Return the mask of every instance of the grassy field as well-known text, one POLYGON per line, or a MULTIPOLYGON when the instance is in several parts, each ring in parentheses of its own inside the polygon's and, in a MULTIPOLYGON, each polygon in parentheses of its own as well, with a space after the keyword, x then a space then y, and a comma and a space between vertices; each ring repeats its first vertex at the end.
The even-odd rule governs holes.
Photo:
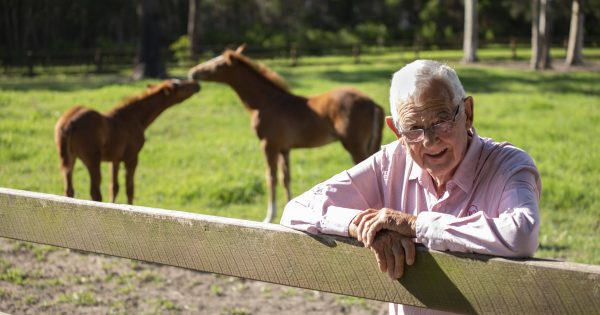
MULTIPOLYGON (((521 66, 462 66, 459 62, 460 52, 422 52, 419 57, 439 59, 455 66, 468 93, 475 97, 475 125, 480 135, 511 142, 529 152, 539 167, 543 180, 541 246, 536 255, 600 265, 600 151, 595 146, 600 135, 600 73, 586 70, 533 72, 523 67, 526 55, 520 56, 521 66)), ((266 208, 265 166, 257 140, 249 124, 249 117, 232 89, 224 85, 204 83, 200 93, 163 113, 146 132, 147 143, 141 153, 136 179, 136 204, 145 206, 261 221, 266 208)), ((109 110, 125 97, 140 93, 152 81, 132 82, 123 74, 95 75, 67 75, 53 74, 34 77, 0 77, 0 186, 62 195, 62 181, 58 167, 58 159, 53 140, 53 127, 60 114, 75 104, 83 104, 101 111, 109 110)), ((414 52, 382 53, 362 56, 360 64, 352 64, 352 57, 316 57, 300 59, 300 67, 289 67, 286 60, 264 60, 287 80, 294 93, 302 95, 317 94, 334 87, 351 85, 367 93, 388 111, 387 97, 391 74, 414 57, 414 52)), ((320 148, 294 150, 291 155, 292 189, 296 195, 353 164, 339 143, 320 148)), ((89 200, 89 178, 82 164, 78 163, 74 174, 76 197, 89 200)), ((108 167, 104 163, 102 191, 106 201, 108 195, 108 167)), ((278 187, 279 210, 285 203, 283 190, 278 187)), ((187 69, 171 69, 171 75, 184 76, 187 69)), ((383 143, 393 142, 392 133, 385 130, 383 143)), ((124 192, 120 193, 118 202, 126 202, 124 192)), ((482 57, 491 52, 482 51, 482 57)))

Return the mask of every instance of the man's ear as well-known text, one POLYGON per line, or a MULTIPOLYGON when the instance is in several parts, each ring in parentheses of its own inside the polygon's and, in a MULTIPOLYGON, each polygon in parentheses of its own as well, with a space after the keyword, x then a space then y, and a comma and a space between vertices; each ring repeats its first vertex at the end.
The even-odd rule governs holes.
POLYGON ((399 140, 401 137, 401 135, 394 124, 392 116, 386 116, 385 119, 387 125, 392 131, 396 136, 399 140))
POLYGON ((474 116, 474 102, 473 97, 469 96, 467 97, 466 97, 464 101, 464 105, 466 117, 466 128, 469 129, 473 126, 474 116))

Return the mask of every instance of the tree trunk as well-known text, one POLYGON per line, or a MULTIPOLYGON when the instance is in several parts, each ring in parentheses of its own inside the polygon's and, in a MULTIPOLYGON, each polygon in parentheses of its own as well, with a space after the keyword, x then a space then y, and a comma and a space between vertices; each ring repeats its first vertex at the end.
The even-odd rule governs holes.
POLYGON ((478 61, 477 53, 478 43, 478 25, 477 0, 465 0, 464 23, 464 28, 463 51, 464 55, 463 60, 464 63, 472 63, 478 61))
POLYGON ((539 69, 540 61, 541 61, 540 54, 540 50, 541 44, 540 46, 539 29, 539 0, 531 0, 531 12, 532 16, 531 18, 532 22, 531 35, 531 54, 530 67, 533 69, 539 69))
POLYGON ((583 57, 582 53, 583 43, 583 33, 584 29, 583 25, 584 17, 582 9, 584 0, 573 0, 572 5, 571 21, 569 37, 566 60, 566 63, 568 66, 579 65, 583 64, 583 57))
POLYGON ((189 0, 189 4, 188 21, 187 30, 190 48, 189 55, 191 61, 197 61, 198 56, 200 51, 199 24, 199 12, 200 0, 189 0))
POLYGON ((161 46, 159 28, 159 9, 158 0, 138 0, 137 7, 137 11, 140 28, 139 27, 140 34, 136 61, 136 65, 134 71, 133 78, 137 80, 145 78, 162 78, 166 77, 166 72, 165 67, 161 59, 160 52, 161 46))
POLYGON ((550 53, 551 46, 552 40, 551 41, 552 19, 551 0, 541 0, 540 4, 540 15, 539 28, 540 32, 541 54, 541 63, 540 67, 543 69, 548 69, 552 68, 552 61, 550 53))

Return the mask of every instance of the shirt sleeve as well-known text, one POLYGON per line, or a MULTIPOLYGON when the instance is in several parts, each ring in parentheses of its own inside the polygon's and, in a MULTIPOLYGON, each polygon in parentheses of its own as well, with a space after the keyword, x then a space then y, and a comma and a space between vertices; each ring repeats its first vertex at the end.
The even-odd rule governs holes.
POLYGON ((321 233, 348 236, 348 227, 354 217, 360 212, 368 208, 374 208, 381 204, 379 188, 379 159, 376 155, 371 157, 351 168, 334 176, 328 180, 314 187, 310 190, 293 199, 285 206, 280 223, 285 226, 315 234, 321 233))
POLYGON ((472 215, 464 217, 457 217, 447 214, 435 212, 423 212, 419 213, 416 221, 417 241, 435 250, 446 250, 464 252, 472 252, 509 257, 529 257, 533 255, 538 246, 539 226, 539 212, 538 205, 541 189, 539 175, 535 167, 526 167, 510 175, 502 193, 498 209, 498 216, 490 215, 485 211, 480 211, 472 215))

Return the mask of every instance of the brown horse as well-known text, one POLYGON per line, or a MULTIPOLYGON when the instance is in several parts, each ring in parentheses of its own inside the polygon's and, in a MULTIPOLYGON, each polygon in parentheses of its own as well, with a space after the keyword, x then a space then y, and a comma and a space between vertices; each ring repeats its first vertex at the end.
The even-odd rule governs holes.
POLYGON ((141 95, 130 99, 105 114, 80 106, 76 106, 68 110, 60 117, 55 126, 55 141, 59 153, 61 170, 64 178, 65 196, 74 197, 74 191, 72 181, 72 174, 76 158, 80 158, 88 170, 90 177, 90 191, 92 199, 96 201, 102 201, 100 189, 101 176, 100 167, 101 161, 110 161, 111 165, 112 182, 110 186, 111 201, 115 202, 119 187, 118 180, 119 164, 124 161, 126 172, 126 190, 129 205, 133 203, 134 191, 134 175, 138 161, 138 155, 145 141, 144 131, 162 112, 171 106, 183 101, 200 90, 200 85, 194 81, 167 80, 151 87, 141 95))
POLYGON ((384 110, 366 95, 352 88, 339 88, 320 95, 306 98, 291 93, 282 78, 272 71, 242 55, 243 45, 235 51, 227 50, 221 55, 196 66, 189 71, 189 79, 212 81, 228 84, 235 90, 246 108, 251 114, 251 123, 259 139, 268 166, 267 177, 270 199, 265 222, 270 222, 276 214, 276 198, 277 168, 279 163, 283 173, 283 181, 288 201, 291 197, 290 184, 289 151, 293 148, 317 147, 338 140, 351 155, 356 164, 379 150, 384 117, 384 110))

